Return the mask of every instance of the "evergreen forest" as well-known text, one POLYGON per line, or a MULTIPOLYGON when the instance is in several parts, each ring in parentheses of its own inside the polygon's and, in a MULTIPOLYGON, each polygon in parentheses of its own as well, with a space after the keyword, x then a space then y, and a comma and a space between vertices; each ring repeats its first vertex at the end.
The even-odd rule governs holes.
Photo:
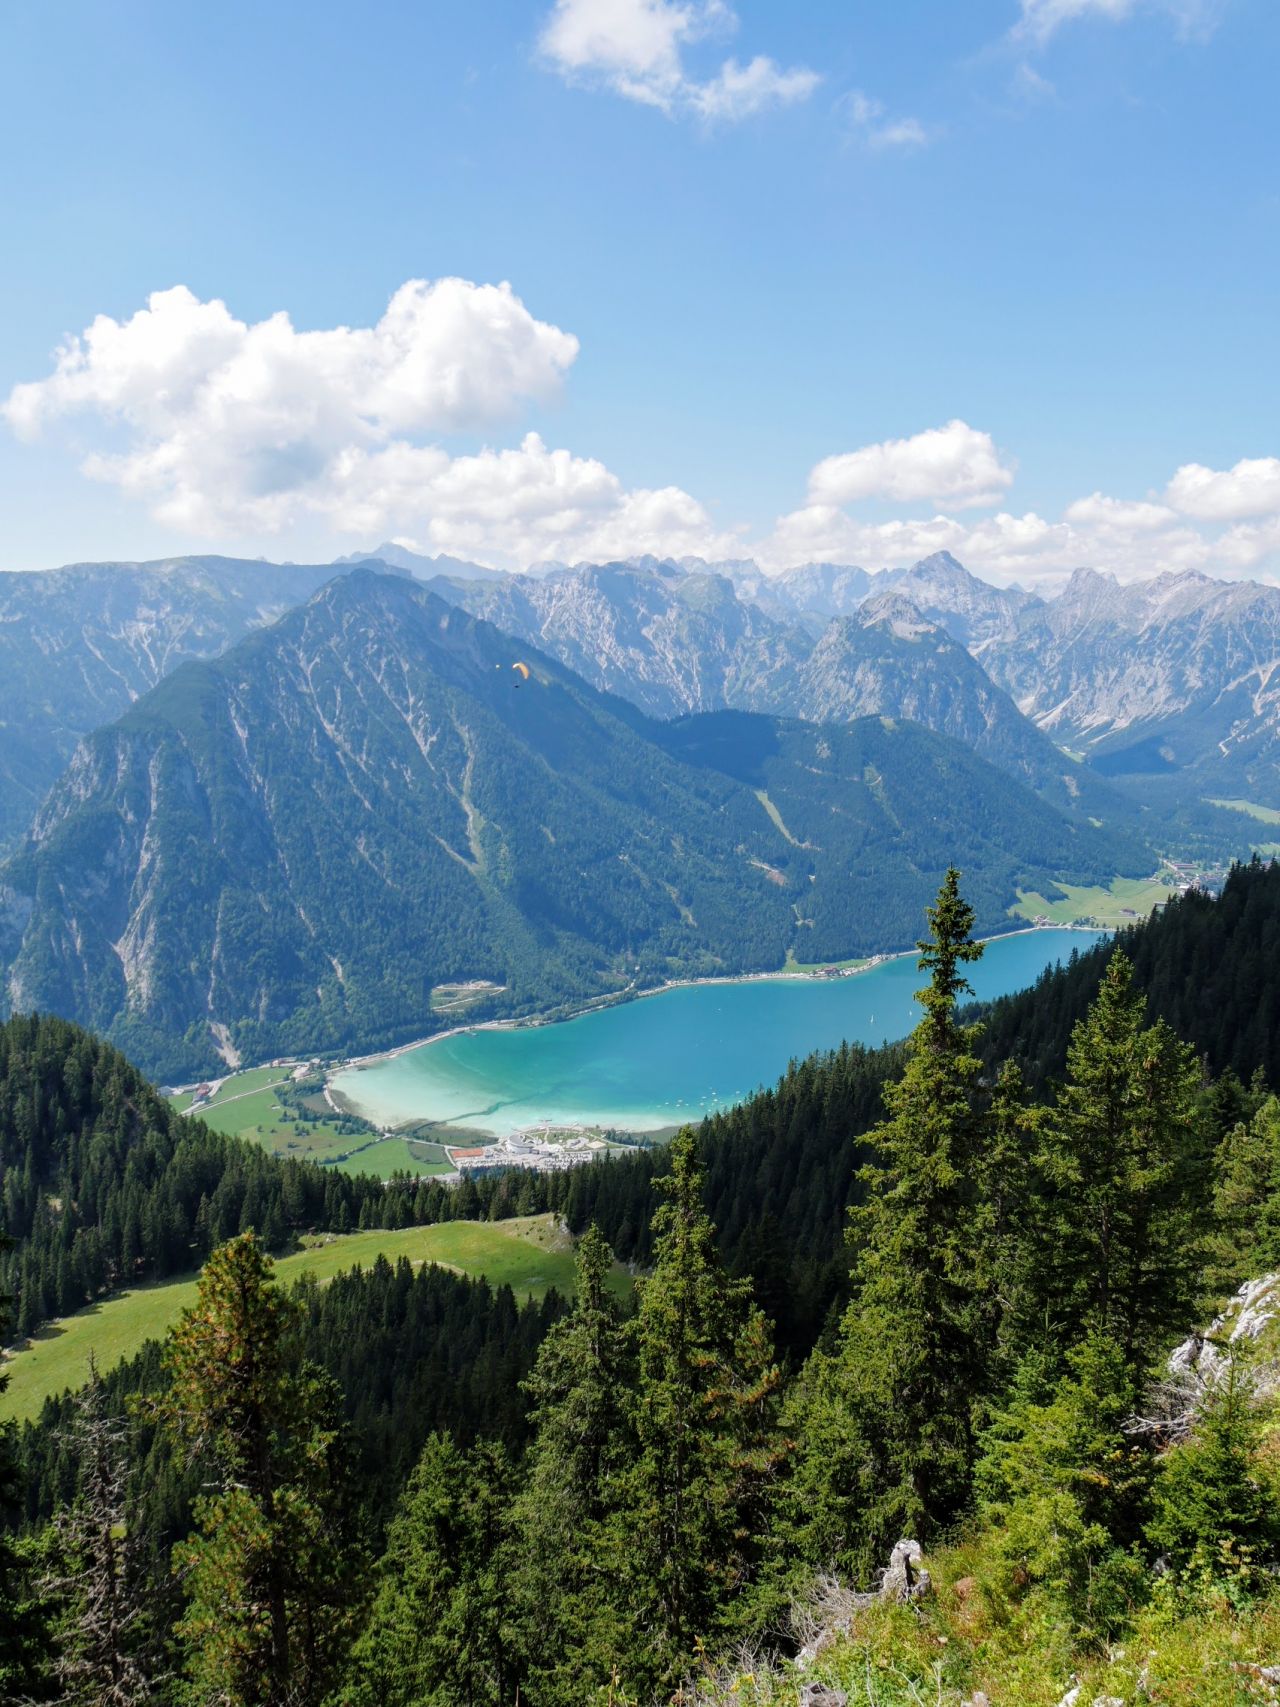
POLYGON ((563 1707, 746 1702, 791 1707, 1268 1701, 1280 1676, 1280 1464, 1275 1449, 1280 1353, 1280 867, 1255 861, 1234 870, 1219 901, 1194 891, 1019 995, 976 1010, 966 974, 983 952, 959 873, 943 879, 920 943, 920 1021, 906 1043, 875 1051, 849 1047, 793 1065, 777 1087, 658 1148, 557 1175, 386 1185, 274 1159, 176 1117, 121 1055, 65 1021, 17 1016, 0 1033, 6 1340, 132 1281, 201 1268, 197 1299, 168 1338, 0 1435, 0 1700, 186 1707, 563 1707), (272 1264, 303 1232, 552 1211, 578 1236, 574 1296, 520 1304, 509 1289, 401 1261, 285 1290, 272 1264), (634 1267, 630 1298, 606 1284, 616 1256, 634 1267))

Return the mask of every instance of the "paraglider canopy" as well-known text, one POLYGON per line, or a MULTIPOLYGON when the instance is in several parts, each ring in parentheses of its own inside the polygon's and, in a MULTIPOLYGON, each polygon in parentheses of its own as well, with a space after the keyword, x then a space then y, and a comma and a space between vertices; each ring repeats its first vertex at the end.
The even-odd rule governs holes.
POLYGON ((521 661, 517 661, 512 664, 512 672, 518 672, 525 681, 529 680, 530 674, 528 665, 521 661))

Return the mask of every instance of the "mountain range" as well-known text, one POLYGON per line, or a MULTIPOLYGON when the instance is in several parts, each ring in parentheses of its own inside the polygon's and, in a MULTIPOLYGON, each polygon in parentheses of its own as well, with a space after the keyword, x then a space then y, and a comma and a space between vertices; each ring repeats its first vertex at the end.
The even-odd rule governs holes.
MULTIPOLYGON (((731 577, 702 568, 650 563, 576 566, 533 579, 513 576, 497 582, 445 576, 427 582, 441 595, 548 652, 589 681, 621 696, 657 718, 733 707, 827 723, 871 715, 909 719, 958 740, 1025 782, 1064 812, 1119 826, 1134 819, 1136 810, 1101 779, 1068 757, 1026 717, 942 623, 922 611, 911 595, 931 589, 934 609, 942 596, 936 562, 920 566, 917 578, 895 577, 889 591, 861 573, 844 588, 850 610, 823 617, 814 608, 794 609, 790 620, 743 600, 731 577)), ((975 594, 953 598, 956 624, 967 633, 988 636, 995 624, 975 594)), ((819 591, 828 607, 837 605, 835 577, 803 575, 805 598, 819 591)), ((1021 609, 1015 598, 987 588, 995 613, 1021 609)), ((962 596, 970 578, 955 564, 962 596)))
POLYGON ((0 849, 12 844, 28 826, 37 806, 68 761, 79 739, 116 715, 185 660, 216 655, 253 628, 271 621, 304 599, 335 572, 331 566, 278 565, 213 557, 187 557, 150 562, 77 564, 46 572, 0 574, 0 849))
POLYGON ((961 863, 982 929, 1000 928, 1016 889, 1063 879, 1089 883, 1134 866, 1125 838, 1060 811, 960 743, 911 723, 871 716, 831 725, 732 711, 659 722, 405 577, 359 568, 330 580, 307 602, 210 661, 186 662, 80 746, 0 875, 0 954, 9 1008, 50 1010, 91 1025, 162 1076, 205 1071, 222 1060, 385 1043, 427 1031, 437 985, 484 978, 497 987, 487 1011, 538 1011, 683 975, 777 969, 787 955, 820 962, 909 943, 949 861, 961 863))

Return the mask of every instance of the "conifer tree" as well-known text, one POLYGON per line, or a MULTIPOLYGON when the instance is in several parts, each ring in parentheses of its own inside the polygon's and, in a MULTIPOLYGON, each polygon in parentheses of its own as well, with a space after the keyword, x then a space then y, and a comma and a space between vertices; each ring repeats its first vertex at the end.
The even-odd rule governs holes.
POLYGON ((1154 1491, 1154 1510, 1147 1536, 1168 1567, 1187 1579, 1230 1584, 1232 1591, 1261 1589, 1272 1580, 1280 1557, 1280 1512, 1276 1473, 1262 1453, 1265 1420, 1259 1409, 1245 1350, 1228 1345, 1215 1378, 1204 1393, 1190 1440, 1173 1447, 1162 1460, 1154 1491))
POLYGON ((979 959, 983 946, 971 939, 974 912, 959 894, 958 872, 951 868, 929 913, 930 935, 918 945, 930 982, 916 997, 925 1012, 912 1036, 903 1077, 884 1089, 889 1118, 866 1136, 875 1158, 862 1172, 867 1198, 852 1212, 853 1292, 833 1353, 816 1352, 792 1410, 803 1436, 802 1458, 789 1500, 792 1537, 809 1557, 839 1564, 866 1579, 900 1535, 927 1535, 956 1516, 967 1498, 973 1449, 973 1410, 984 1376, 984 1351, 991 1334, 990 1313, 981 1294, 977 1179, 983 1139, 982 1065, 974 1052, 976 1030, 957 1021, 957 1000, 969 987, 960 968, 979 959))
POLYGON ((632 1360, 619 1301, 607 1286, 614 1254, 594 1224, 579 1241, 573 1313, 551 1327, 527 1383, 533 1440, 526 1458, 524 1485, 514 1505, 514 1591, 525 1651, 525 1695, 539 1707, 576 1707, 625 1660, 631 1638, 629 1608, 620 1592, 629 1540, 617 1522, 625 1467, 631 1458, 626 1399, 632 1383, 632 1360))
POLYGON ((994 1554, 1001 1572, 997 1587, 1012 1596, 1037 1595, 1086 1642, 1112 1635, 1145 1587, 1145 1567, 1137 1551, 1147 1510, 1154 1461, 1148 1444, 1125 1434, 1138 1395, 1135 1380, 1120 1348, 1104 1333, 1093 1333, 1068 1354, 1066 1373, 1053 1383, 1043 1359, 1032 1355, 1024 1362, 1009 1403, 984 1437, 985 1453, 976 1470, 980 1515, 995 1531, 994 1554))
POLYGON ((700 1639, 715 1643, 748 1608, 747 1593, 758 1575, 763 1553, 767 1497, 785 1450, 776 1426, 779 1380, 769 1327, 751 1297, 749 1281, 729 1279, 717 1255, 715 1231, 702 1203, 703 1176, 696 1159, 694 1134, 686 1127, 671 1144, 671 1171, 660 1183, 665 1199, 654 1216, 654 1269, 641 1285, 635 1329, 638 1380, 634 1416, 636 1447, 625 1520, 631 1541, 632 1591, 647 1650, 632 1661, 639 1679, 677 1681, 700 1639))
POLYGON ((243 1234, 215 1250, 201 1274, 196 1305, 184 1312, 165 1349, 169 1389, 157 1407, 162 1423, 190 1457, 213 1471, 217 1491, 196 1502, 197 1534, 175 1551, 175 1566, 186 1578, 187 1607, 177 1630, 186 1655, 188 1701, 231 1707, 305 1707, 324 1698, 358 1613, 359 1558, 346 1505, 345 1446, 333 1383, 301 1359, 297 1341, 298 1315, 272 1278, 273 1265, 252 1234, 243 1234))
POLYGON ((487 1441, 465 1454, 447 1434, 430 1436, 391 1525, 369 1620, 353 1651, 344 1683, 335 1698, 344 1707, 513 1707, 518 1687, 509 1623, 507 1509, 511 1491, 511 1474, 502 1448, 487 1441))
MULTIPOLYGON (((48 1664, 51 1654, 49 1607, 34 1585, 30 1554, 12 1541, 10 1525, 20 1503, 20 1482, 13 1424, 0 1423, 0 1701, 45 1700, 51 1688, 48 1664)), ((8 1339, 10 1299, 0 1292, 0 1348, 8 1339)), ((0 1366, 0 1396, 8 1386, 9 1376, 0 1366)), ((9 1242, 0 1233, 0 1249, 9 1242)))
POLYGON ((60 1617, 54 1672, 66 1707, 140 1707, 159 1698, 153 1680, 156 1669, 140 1540, 127 1496, 127 1424, 109 1413, 103 1381, 91 1357, 88 1383, 75 1397, 75 1416, 69 1444, 79 1467, 79 1490, 75 1502, 54 1519, 52 1543, 58 1566, 42 1586, 59 1603, 60 1617))
POLYGON ((1113 954, 1095 1001, 1071 1034, 1067 1082, 1043 1118, 1038 1163, 1040 1182, 1034 1213, 1042 1256, 1035 1264, 1041 1309, 1057 1344, 1068 1348, 1092 1334, 1113 1337, 1131 1369, 1138 1369, 1159 1350, 1162 1336, 1186 1331, 1197 1301, 1208 1219, 1208 1173, 1205 1141, 1198 1116, 1201 1075, 1193 1050, 1178 1040, 1163 1020, 1145 1028, 1145 997, 1133 988, 1131 963, 1123 953, 1113 954))
POLYGON ((1218 1290, 1228 1290, 1280 1262, 1280 1097, 1268 1096, 1248 1119, 1239 1122, 1226 1132, 1217 1149, 1214 1167, 1214 1223, 1212 1278, 1218 1290))

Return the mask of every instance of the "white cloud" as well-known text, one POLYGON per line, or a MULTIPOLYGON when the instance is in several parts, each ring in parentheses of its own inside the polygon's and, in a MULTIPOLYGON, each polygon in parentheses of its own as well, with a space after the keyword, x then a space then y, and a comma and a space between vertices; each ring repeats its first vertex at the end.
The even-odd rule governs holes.
POLYGON ((1122 22, 1141 12, 1161 13, 1171 18, 1179 36, 1184 39, 1204 39, 1214 30, 1225 0, 1020 0, 1021 15, 1012 32, 1014 37, 1043 45, 1063 26, 1084 19, 1122 22))
POLYGON ((841 505, 871 497, 905 502, 950 502, 962 508, 994 504, 1013 481, 1013 470, 1002 459, 990 435, 956 418, 942 427, 925 430, 909 438, 885 441, 824 459, 816 465, 809 476, 809 502, 818 505, 841 505))
POLYGON ((687 110, 709 121, 737 121, 773 106, 788 105, 807 99, 820 81, 819 75, 804 67, 782 68, 768 56, 756 56, 745 64, 727 58, 712 77, 700 80, 687 70, 685 48, 709 36, 732 34, 738 19, 725 0, 556 0, 538 41, 542 56, 568 80, 598 83, 624 97, 672 113, 687 110))
POLYGON ((1268 515, 1280 515, 1280 457, 1240 459, 1230 470, 1217 471, 1198 463, 1185 464, 1178 468, 1168 486, 1166 496, 1170 504, 1183 513, 1201 519, 1215 521, 1233 521, 1268 515))
POLYGON ((905 117, 895 120, 886 120, 884 104, 860 91, 853 91, 839 103, 847 113, 854 133, 862 138, 870 148, 877 150, 892 148, 916 148, 926 146, 932 138, 925 126, 915 117, 905 117))
POLYGON ((1163 505, 1142 501, 1121 500, 1095 492, 1088 497, 1074 501, 1064 512, 1064 520, 1081 526, 1095 527, 1104 532, 1123 533, 1132 532, 1143 533, 1166 527, 1177 519, 1174 511, 1163 505))
POLYGON ((247 325, 219 301, 202 302, 184 287, 157 293, 129 320, 101 316, 61 348, 46 378, 15 387, 0 409, 16 432, 30 438, 69 419, 87 420, 95 447, 81 467, 146 505, 161 522, 203 541, 229 536, 257 551, 284 535, 404 539, 418 547, 518 568, 541 558, 597 559, 638 554, 739 557, 753 551, 771 568, 824 557, 880 568, 946 549, 993 580, 1051 581, 1082 563, 1133 578, 1166 569, 1201 568, 1224 575, 1280 575, 1280 457, 1249 458, 1222 472, 1194 462, 1178 467, 1163 496, 1130 500, 1095 492, 1068 505, 1059 519, 1004 509, 975 519, 965 511, 1005 503, 1014 468, 989 436, 961 421, 824 459, 810 473, 807 500, 752 546, 743 527, 721 527, 698 499, 676 486, 630 488, 606 465, 526 432, 512 445, 459 450, 439 441, 490 426, 555 395, 579 348, 572 335, 534 318, 510 289, 452 280, 404 285, 375 326, 298 332, 284 313, 247 325), (938 511, 870 521, 850 509, 867 500, 938 511))
POLYGON ((715 78, 703 83, 688 85, 688 100, 700 115, 706 119, 736 121, 753 115, 771 106, 791 104, 807 98, 819 80, 816 74, 802 68, 783 70, 766 56, 758 56, 744 66, 728 58, 715 78))
POLYGON ((451 457, 438 448, 397 444, 371 454, 355 449, 342 459, 325 488, 308 495, 308 503, 345 532, 368 539, 394 530, 427 552, 441 551, 520 568, 543 557, 571 560, 623 557, 635 554, 722 556, 740 551, 741 539, 715 527, 704 507, 680 488, 628 489, 602 462, 547 447, 537 433, 528 433, 518 447, 451 457))
POLYGON ((1031 105, 1057 101, 1056 86, 1027 62, 1022 62, 1017 67, 1012 80, 1012 92, 1027 105, 1031 105))
POLYGON ((455 456, 432 440, 437 434, 474 430, 510 417, 520 404, 551 399, 578 352, 577 338, 533 317, 506 284, 495 287, 449 279, 403 285, 375 327, 298 332, 284 313, 246 325, 220 301, 202 302, 184 287, 152 294, 147 307, 122 323, 103 315, 61 348, 48 378, 15 387, 2 409, 13 430, 31 438, 68 416, 85 416, 124 445, 92 451, 83 471, 146 503, 158 520, 195 536, 271 536, 319 520, 337 533, 371 537, 406 532, 424 546, 517 565, 545 556, 625 555, 642 551, 722 554, 740 542, 715 528, 703 507, 678 488, 628 490, 601 462, 548 448, 530 433, 515 447, 455 456))
POLYGON ((1213 541, 1185 525, 1155 530, 1145 518, 1125 527, 1116 515, 1088 524, 1080 520, 1049 520, 1032 511, 1019 515, 1003 511, 970 523, 942 513, 926 519, 866 523, 835 507, 810 505, 781 518, 757 553, 769 567, 782 568, 794 562, 818 559, 858 563, 870 569, 908 564, 938 550, 948 550, 977 574, 998 582, 1016 579, 1026 585, 1056 581, 1079 565, 1105 568, 1128 580, 1167 570, 1222 567, 1237 570, 1264 563, 1268 558, 1262 542, 1240 541, 1231 552, 1218 552, 1213 541))
POLYGON ((997 581, 1016 579, 1026 584, 1054 582, 1080 565, 1106 568, 1126 580, 1171 570, 1199 569, 1228 576, 1259 573, 1280 579, 1280 460, 1263 458, 1218 475, 1193 464, 1179 470, 1169 488, 1169 502, 1121 499, 1096 491, 1067 505, 1059 520, 1006 510, 974 520, 947 513, 870 522, 845 508, 871 496, 908 502, 926 497, 958 511, 977 493, 1013 479, 989 438, 958 421, 945 428, 820 462, 810 475, 808 503, 779 519, 756 553, 772 569, 815 558, 857 563, 871 569, 908 563, 946 549, 979 574, 997 581), (1237 521, 1226 530, 1194 525, 1191 515, 1208 522, 1237 521), (1255 524, 1236 519, 1265 514, 1269 518, 1255 524))
POLYGON ((341 459, 356 448, 374 452, 400 435, 472 430, 509 418, 520 404, 553 399, 578 351, 577 338, 533 317, 507 284, 479 286, 460 279, 410 282, 398 289, 381 319, 372 327, 298 331, 283 312, 251 325, 235 318, 222 301, 202 302, 183 286, 152 294, 146 307, 124 322, 100 315, 82 335, 65 342, 47 379, 15 386, 2 410, 20 436, 33 437, 65 416, 90 415, 124 438, 124 449, 97 450, 86 460, 86 472, 149 501, 160 518, 179 527, 219 531, 237 523, 275 528, 288 522, 300 494, 324 485, 341 459))

